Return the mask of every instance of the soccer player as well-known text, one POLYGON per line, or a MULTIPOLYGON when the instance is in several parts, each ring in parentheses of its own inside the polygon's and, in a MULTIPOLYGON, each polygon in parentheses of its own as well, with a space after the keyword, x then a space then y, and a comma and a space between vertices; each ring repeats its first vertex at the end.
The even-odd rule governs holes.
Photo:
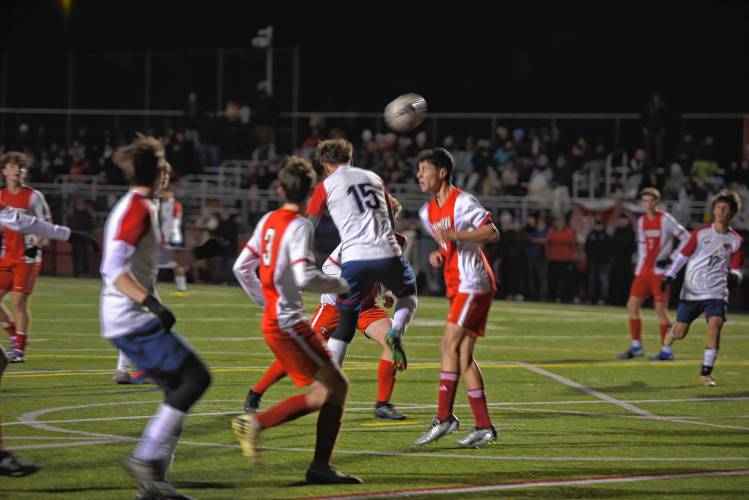
MULTIPOLYGON (((5 307, 0 303, 0 323, 12 339, 12 348, 7 355, 11 363, 25 363, 25 350, 28 338, 30 323, 29 299, 41 267, 41 248, 45 245, 46 239, 35 235, 23 234, 6 227, 3 230, 3 239, 0 260, 0 302, 7 293, 11 291, 15 322, 11 320, 5 307)), ((0 157, 0 169, 5 180, 5 186, 0 192, 0 204, 13 207, 46 221, 51 222, 50 210, 42 193, 25 185, 24 181, 29 164, 28 158, 24 153, 10 152, 0 157)))
POLYGON ((451 180, 454 162, 449 152, 442 147, 422 151, 419 156, 417 177, 421 191, 432 194, 433 198, 420 209, 419 216, 425 231, 433 237, 440 248, 429 255, 429 262, 434 267, 444 266, 444 275, 450 307, 441 346, 441 369, 438 400, 438 412, 427 432, 416 440, 416 444, 421 445, 434 441, 458 429, 460 423, 453 413, 453 405, 459 377, 463 378, 475 424, 474 430, 457 442, 463 446, 480 447, 496 440, 497 434, 488 412, 483 378, 473 353, 477 339, 484 336, 488 315, 496 288, 491 268, 481 248, 482 244, 498 241, 501 234, 492 222, 491 213, 482 207, 473 196, 452 185, 451 180))
MULTIPOLYGON (((161 191, 159 209, 159 213, 162 237, 166 247, 180 247, 184 246, 184 240, 181 229, 182 223, 183 207, 181 203, 176 199, 171 184, 161 191)), ((169 256, 169 252, 163 252, 159 267, 173 270, 176 289, 170 296, 177 297, 187 297, 186 269, 169 256)))
POLYGON ((689 232, 668 213, 658 208, 660 201, 660 194, 657 189, 650 187, 642 190, 640 194, 640 202, 646 213, 639 217, 636 226, 638 249, 638 257, 634 280, 631 286, 629 298, 627 304, 631 342, 630 348, 617 357, 621 359, 628 359, 643 356, 645 352, 642 343, 642 323, 640 310, 643 302, 652 296, 658 321, 661 341, 661 351, 656 355, 648 358, 653 361, 669 361, 675 359, 670 347, 666 345, 665 338, 670 326, 670 321, 667 310, 668 304, 668 291, 661 287, 664 272, 680 248, 684 246, 689 238, 689 232), (680 242, 678 249, 673 250, 673 238, 678 238, 680 242))
POLYGON ((694 230, 686 245, 682 248, 665 274, 662 287, 670 283, 686 263, 687 268, 678 306, 676 321, 666 336, 667 346, 686 336, 691 323, 704 312, 706 318, 708 333, 700 374, 701 382, 710 387, 718 385, 712 377, 712 371, 718 355, 721 330, 726 318, 730 286, 740 283, 743 279, 743 241, 740 235, 730 227, 730 222, 741 206, 741 201, 738 195, 731 191, 723 191, 716 196, 712 203, 713 223, 694 230))
POLYGON ((320 273, 314 265, 313 224, 301 215, 317 177, 309 161, 292 156, 278 175, 279 185, 277 191, 283 202, 282 207, 263 216, 257 225, 252 236, 235 263, 234 271, 246 293, 264 309, 261 327, 265 339, 281 366, 297 387, 309 386, 309 392, 290 397, 261 413, 246 413, 234 419, 232 425, 245 455, 257 462, 259 433, 265 430, 319 410, 314 457, 306 473, 307 482, 317 484, 362 483, 361 479, 337 471, 329 462, 340 428, 348 386, 348 381, 340 369, 329 357, 324 347, 305 318, 302 303, 302 289, 324 293, 345 293, 350 289, 345 280, 320 273))
POLYGON ((416 288, 416 278, 395 237, 395 225, 391 206, 383 180, 372 172, 351 166, 353 151, 352 145, 344 139, 333 139, 319 142, 315 151, 315 158, 322 166, 327 177, 317 185, 309 203, 307 214, 313 221, 318 220, 326 206, 340 235, 341 245, 340 259, 341 267, 341 277, 351 285, 351 291, 338 297, 337 303, 340 313, 339 324, 326 345, 336 363, 341 367, 348 347, 354 336, 363 299, 369 294, 375 282, 379 282, 395 294, 396 300, 392 326, 386 334, 386 341, 392 352, 392 360, 398 370, 407 369, 407 358, 402 346, 402 337, 417 307, 416 288))
MULTIPOLYGON (((164 159, 163 147, 155 138, 139 136, 134 142, 117 150, 113 158, 130 182, 130 189, 111 210, 104 227, 104 251, 100 270, 103 282, 100 303, 101 334, 158 383, 165 395, 164 400, 146 427, 131 456, 123 462, 127 470, 139 484, 139 498, 190 498, 177 492, 168 481, 166 476, 179 438, 186 413, 208 388, 211 378, 209 371, 192 349, 172 328, 176 320, 171 311, 161 303, 156 294, 155 287, 161 243, 159 223, 153 199, 167 182, 170 168, 164 159)), ((212 253, 205 246, 191 250, 196 258, 208 258, 212 253)))
MULTIPOLYGON (((391 307, 395 301, 390 292, 383 290, 377 282, 368 296, 363 300, 357 327, 362 334, 380 344, 383 349, 377 372, 377 397, 374 413, 374 417, 390 420, 404 420, 406 417, 394 408, 390 401, 395 385, 397 370, 392 360, 392 353, 386 341, 386 336, 392 325, 391 317, 384 308, 376 303, 377 296, 382 293, 385 307, 391 307)), ((323 340, 325 344, 338 325, 339 315, 334 294, 322 294, 320 304, 314 313, 311 327, 323 340)), ((261 398, 267 389, 286 375, 279 361, 275 361, 256 384, 249 390, 245 403, 245 412, 258 411, 261 398)), ((340 254, 340 244, 326 260, 322 267, 323 273, 330 276, 340 277, 340 263, 336 260, 340 254)), ((389 194, 395 220, 401 211, 401 204, 389 194)), ((405 247, 405 237, 396 233, 400 245, 405 247)))

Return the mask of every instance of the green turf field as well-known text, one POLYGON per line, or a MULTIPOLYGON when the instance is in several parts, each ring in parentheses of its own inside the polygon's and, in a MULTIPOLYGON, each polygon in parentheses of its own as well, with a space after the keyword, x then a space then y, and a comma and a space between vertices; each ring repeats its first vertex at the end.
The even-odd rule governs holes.
MULTIPOLYGON (((258 330, 260 312, 238 287, 192 286, 189 298, 170 299, 171 284, 163 284, 161 293, 178 318, 175 328, 187 337, 213 370, 214 383, 187 421, 171 477, 177 488, 199 499, 301 498, 428 489, 410 498, 435 497, 427 490, 440 487, 444 498, 528 497, 541 498, 746 498, 749 490, 749 316, 730 313, 714 375, 719 387, 709 388, 697 384, 706 331, 703 322, 696 321, 688 339, 675 344, 676 362, 620 361, 614 357, 628 346, 627 316, 623 308, 567 306, 530 303, 494 302, 486 340, 479 341, 476 356, 484 372, 493 421, 501 431, 496 445, 477 450, 459 448, 454 441, 473 425, 464 390, 456 397, 456 414, 463 424, 460 432, 419 449, 413 445, 436 411, 440 340, 448 303, 442 298, 423 298, 406 340, 409 368, 396 385, 393 402, 410 417, 405 422, 389 423, 372 418, 379 347, 359 335, 349 350, 345 370, 352 382, 346 413, 333 461, 341 470, 361 476, 366 484, 346 487, 310 486, 300 484, 312 453, 315 415, 308 416, 263 433, 263 467, 252 466, 241 454, 228 422, 241 408, 248 386, 257 380, 272 358, 258 330), (486 489, 463 493, 461 489, 486 485, 486 489), (730 475, 710 474, 730 470, 730 475)), ((53 498, 132 499, 135 487, 120 465, 162 397, 152 386, 117 386, 111 381, 117 352, 98 335, 98 281, 45 278, 38 283, 32 304, 33 323, 27 363, 9 366, 2 393, 3 430, 8 448, 44 466, 38 474, 18 479, 0 477, 0 498, 19 499, 53 498)), ((652 310, 647 310, 644 323, 646 351, 656 353, 657 326, 652 310)), ((265 394, 265 406, 296 391, 286 379, 265 394)), ((308 311, 316 306, 316 296, 308 296, 308 311)))

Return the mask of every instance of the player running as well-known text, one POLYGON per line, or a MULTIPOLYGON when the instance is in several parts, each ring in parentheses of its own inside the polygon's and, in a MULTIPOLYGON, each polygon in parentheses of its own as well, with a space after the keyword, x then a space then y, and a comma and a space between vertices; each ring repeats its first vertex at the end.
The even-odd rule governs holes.
POLYGON ((330 460, 341 423, 349 383, 340 369, 329 357, 321 341, 305 318, 302 302, 302 289, 324 293, 344 293, 350 290, 345 280, 320 273, 314 263, 312 223, 301 215, 316 179, 315 172, 308 160, 292 156, 279 174, 278 194, 284 202, 281 208, 263 216, 234 266, 234 272, 246 292, 264 311, 261 327, 265 339, 280 365, 297 387, 309 386, 309 392, 287 398, 269 409, 259 413, 246 413, 232 420, 232 426, 238 438, 244 454, 258 462, 258 442, 260 432, 319 410, 314 458, 306 472, 307 483, 324 484, 362 483, 361 479, 341 472, 332 467, 330 460))
MULTIPOLYGON (((184 240, 181 227, 182 228, 183 206, 176 198, 171 184, 160 193, 159 213, 161 230, 163 241, 167 250, 171 247, 179 248, 184 246, 184 240)), ((187 287, 186 269, 170 257, 170 253, 167 251, 162 253, 159 264, 159 268, 169 269, 173 270, 176 289, 170 296, 183 298, 188 296, 187 287)))
POLYGON ((453 413, 453 405, 459 377, 463 377, 475 423, 474 430, 457 442, 463 446, 480 447, 496 440, 497 433, 489 417, 482 374, 472 355, 477 339, 484 336, 488 315, 496 288, 491 268, 481 248, 482 244, 498 241, 501 234, 492 222, 491 213, 482 207, 473 196, 452 185, 451 178, 454 162, 449 152, 443 148, 425 149, 418 157, 418 181, 422 192, 431 193, 434 197, 420 209, 419 216, 425 231, 432 236, 440 247, 429 255, 429 263, 435 267, 444 266, 444 275, 450 307, 441 347, 442 358, 438 400, 438 412, 429 430, 416 441, 419 446, 434 441, 458 429, 460 423, 453 413))
POLYGON ((700 374, 701 382, 710 387, 717 385, 711 374, 718 355, 721 331, 726 318, 730 287, 743 281, 743 241, 740 235, 730 227, 730 222, 741 206, 741 201, 738 195, 731 191, 723 191, 716 196, 712 203, 713 223, 694 230, 686 245, 682 248, 665 274, 662 287, 671 283, 685 263, 687 268, 678 306, 676 321, 666 336, 666 344, 670 345, 676 340, 684 338, 687 334, 691 323, 704 312, 708 329, 707 344, 704 351, 700 374))
POLYGON ((403 256, 395 236, 395 225, 391 206, 384 183, 380 177, 372 172, 351 166, 353 150, 352 144, 344 139, 333 139, 320 142, 316 147, 315 158, 322 166, 327 177, 316 186, 306 213, 313 221, 318 220, 326 206, 340 235, 341 245, 340 259, 342 276, 351 286, 351 291, 338 297, 337 303, 340 313, 339 323, 328 342, 327 347, 336 362, 341 367, 348 347, 354 336, 362 303, 370 292, 374 283, 378 281, 395 295, 396 301, 392 326, 386 334, 386 341, 392 352, 392 360, 398 370, 407 369, 407 358, 402 346, 402 337, 416 309, 416 278, 408 262, 403 256))
POLYGON ((638 218, 637 227, 638 257, 634 280, 631 286, 630 294, 627 304, 631 342, 630 348, 617 357, 621 359, 628 359, 643 356, 645 352, 642 343, 642 322, 640 309, 643 303, 652 296, 657 317, 658 317, 661 342, 661 351, 656 355, 648 358, 653 361, 669 361, 675 359, 670 347, 665 344, 665 337, 671 324, 668 314, 668 290, 661 287, 664 271, 681 248, 685 245, 689 238, 689 232, 668 213, 658 208, 660 201, 660 192, 653 187, 643 189, 640 194, 640 202, 646 213, 638 218), (678 238, 680 242, 678 249, 673 250, 673 238, 678 238))
MULTIPOLYGON (((367 297, 363 300, 357 327, 362 334, 380 344, 383 349, 377 372, 377 397, 374 413, 375 418, 391 420, 404 420, 406 416, 396 410, 390 401, 395 385, 397 370, 392 360, 392 353, 386 341, 387 333, 392 326, 392 320, 385 308, 393 307, 394 297, 376 283, 367 297), (384 298, 384 308, 375 302, 380 294, 384 298)), ((339 312, 336 306, 336 294, 322 294, 320 304, 312 316, 311 328, 322 338, 324 346, 339 323, 339 312)), ((256 384, 249 390, 245 403, 245 411, 250 412, 258 411, 261 398, 268 388, 287 375, 279 361, 275 361, 256 384)), ((340 264, 337 260, 340 253, 341 245, 339 245, 326 260, 322 267, 323 274, 339 277, 341 273, 340 264)), ((388 194, 396 221, 401 211, 401 204, 388 194)), ((396 233, 400 246, 404 247, 406 242, 403 236, 396 233)))

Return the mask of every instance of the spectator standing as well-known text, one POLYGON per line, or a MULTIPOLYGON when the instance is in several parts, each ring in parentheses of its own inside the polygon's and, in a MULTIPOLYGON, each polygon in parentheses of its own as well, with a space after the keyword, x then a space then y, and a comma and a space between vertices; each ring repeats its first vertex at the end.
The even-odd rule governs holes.
POLYGON ((596 216, 593 228, 586 238, 585 247, 588 275, 588 296, 590 303, 595 304, 603 305, 607 299, 610 256, 610 237, 607 233, 602 219, 596 216))
POLYGON ((548 300, 553 301, 561 301, 567 303, 572 301, 575 287, 574 276, 576 261, 576 252, 577 242, 575 233, 563 217, 555 217, 553 227, 547 234, 545 246, 548 269, 548 300))
POLYGON ((626 304, 633 277, 633 258, 636 248, 636 237, 629 218, 626 214, 621 214, 618 219, 616 228, 612 236, 610 243, 612 261, 611 270, 609 277, 610 290, 609 299, 611 304, 621 306, 626 304))

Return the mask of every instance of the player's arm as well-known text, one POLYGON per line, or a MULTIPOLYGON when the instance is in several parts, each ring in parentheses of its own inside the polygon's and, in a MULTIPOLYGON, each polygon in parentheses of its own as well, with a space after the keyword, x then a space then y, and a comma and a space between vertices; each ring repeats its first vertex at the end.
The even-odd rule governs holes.
POLYGON ((261 307, 265 307, 265 300, 262 291, 262 285, 257 276, 256 271, 260 261, 260 256, 257 250, 252 246, 252 242, 257 239, 253 233, 253 236, 242 251, 234 264, 233 269, 234 274, 240 284, 246 293, 255 303, 261 307))
POLYGON ((466 230, 460 231, 435 229, 435 237, 440 241, 454 241, 469 242, 481 244, 498 241, 500 238, 500 232, 492 222, 488 223, 479 227, 474 230, 466 230))
POLYGON ((316 227, 322 217, 323 210, 326 206, 327 196, 323 182, 319 182, 315 187, 311 196, 307 204, 306 215, 308 219, 312 222, 313 228, 316 227))
POLYGON ((682 248, 677 252, 670 265, 664 274, 664 278, 661 284, 661 289, 664 289, 674 280, 676 276, 688 261, 689 257, 693 255, 697 248, 697 237, 698 231, 696 230, 691 233, 686 244, 680 247, 682 248))
POLYGON ((484 208, 474 197, 466 193, 462 193, 456 201, 454 212, 454 230, 441 230, 435 229, 435 238, 438 242, 443 241, 455 241, 482 244, 498 241, 501 233, 493 223, 491 213, 484 208))
POLYGON ((743 273, 744 259, 744 242, 742 240, 737 250, 733 253, 731 257, 728 281, 729 286, 733 286, 742 282, 744 277, 743 273))
POLYGON ((690 232, 680 224, 671 216, 667 215, 664 220, 669 224, 668 230, 671 235, 679 240, 679 243, 670 255, 661 261, 656 262, 656 266, 662 268, 670 264, 676 260, 684 247, 687 245, 690 239, 690 232))
POLYGON ((319 271, 315 266, 313 247, 313 228, 312 223, 306 220, 301 220, 290 233, 289 244, 289 260, 295 282, 298 287, 308 291, 322 293, 345 293, 349 291, 349 284, 341 277, 329 276, 319 271))
POLYGON ((71 236, 71 231, 69 227, 57 225, 43 220, 29 214, 23 213, 12 207, 3 207, 0 211, 0 225, 9 229, 20 232, 24 234, 34 234, 49 239, 64 241, 69 240, 71 236))

